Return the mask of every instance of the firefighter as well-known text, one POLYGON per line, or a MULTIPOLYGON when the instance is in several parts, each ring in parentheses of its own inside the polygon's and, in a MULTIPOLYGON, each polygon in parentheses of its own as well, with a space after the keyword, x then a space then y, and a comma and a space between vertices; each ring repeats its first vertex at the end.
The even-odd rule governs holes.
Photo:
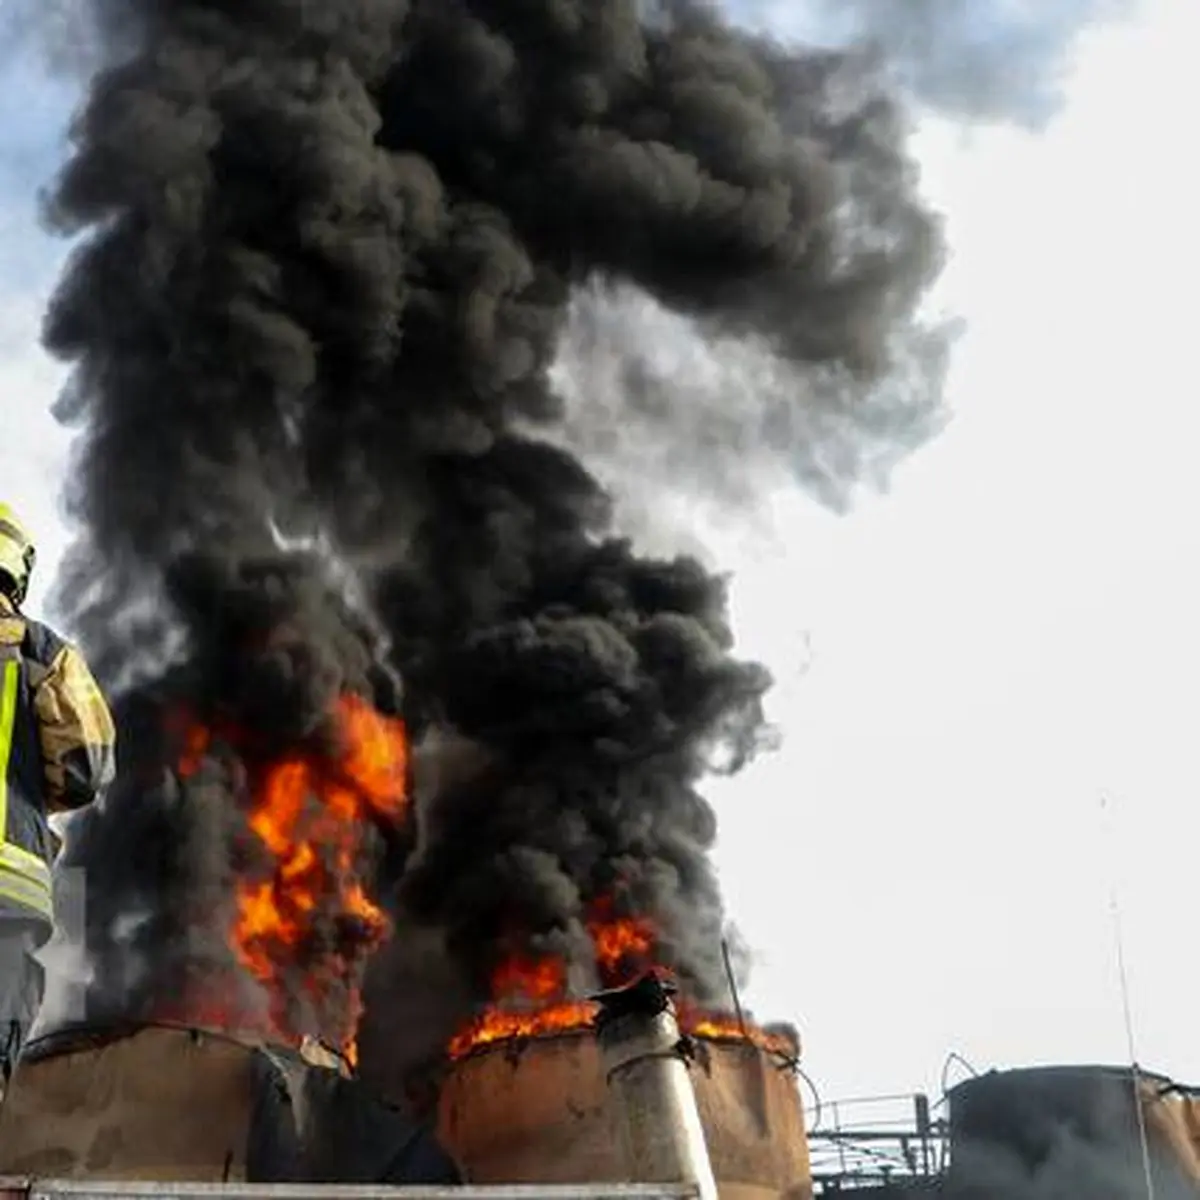
POLYGON ((97 799, 115 774, 115 729, 110 710, 81 653, 46 626, 21 613, 36 555, 32 539, 10 508, 0 502, 0 1098, 7 1087, 44 995, 44 973, 36 953, 55 932, 51 869, 59 842, 48 822, 48 815, 78 810, 97 799))

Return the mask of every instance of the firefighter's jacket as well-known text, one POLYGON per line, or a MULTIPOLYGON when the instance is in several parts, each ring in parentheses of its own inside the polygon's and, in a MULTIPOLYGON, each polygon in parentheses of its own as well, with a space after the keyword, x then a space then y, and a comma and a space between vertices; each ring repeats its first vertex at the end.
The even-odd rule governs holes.
POLYGON ((115 775, 115 730, 111 712, 81 653, 41 623, 26 618, 0 593, 0 912, 44 918, 48 927, 53 921, 51 870, 57 840, 46 818, 51 814, 75 810, 95 800, 115 775))

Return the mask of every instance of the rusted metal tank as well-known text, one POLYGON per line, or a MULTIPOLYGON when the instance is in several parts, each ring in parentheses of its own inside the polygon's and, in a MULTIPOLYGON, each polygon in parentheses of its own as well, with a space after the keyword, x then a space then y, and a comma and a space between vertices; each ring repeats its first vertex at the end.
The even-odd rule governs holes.
POLYGON ((998 1195, 1062 1194, 1109 1196, 1145 1195, 1148 1164, 1157 1196, 1173 1199, 1200 1196, 1200 1121, 1195 1098, 1182 1093, 1165 1077, 1139 1071, 1137 1080, 1129 1067, 1058 1066, 994 1072, 963 1082, 950 1092, 950 1163, 945 1193, 956 1200, 971 1200, 998 1195), (1144 1127, 1149 1163, 1141 1149, 1144 1127))
POLYGON ((0 1111, 0 1175, 173 1183, 251 1182, 458 1183, 460 1178, 452 1161, 423 1129, 399 1111, 382 1103, 344 1072, 342 1062, 312 1043, 294 1050, 186 1027, 144 1026, 63 1031, 29 1044, 0 1111))
POLYGON ((75 1178, 215 1181, 244 1179, 254 1094, 254 1049, 227 1038, 175 1028, 146 1027, 133 1029, 71 1032, 30 1045, 0 1111, 0 1174, 75 1178))
MULTIPOLYGON (((438 1119, 439 1142, 455 1157, 469 1182, 480 1184, 620 1183, 628 1180, 618 1126, 614 1119, 601 1052, 594 1031, 585 1029, 557 1036, 499 1042, 473 1052, 454 1064, 441 1090, 438 1119)), ((740 1040, 698 1038, 690 1072, 720 1200, 807 1200, 812 1192, 803 1110, 793 1068, 799 1050, 789 1058, 740 1040)))

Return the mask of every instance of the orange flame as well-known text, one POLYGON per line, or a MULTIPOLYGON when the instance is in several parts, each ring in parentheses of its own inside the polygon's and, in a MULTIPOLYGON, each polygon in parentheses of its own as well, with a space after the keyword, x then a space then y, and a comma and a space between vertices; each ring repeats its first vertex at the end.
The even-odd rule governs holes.
MULTIPOLYGON (((568 997, 568 970, 565 958, 551 955, 536 960, 516 953, 502 960, 492 974, 490 992, 494 1001, 452 1038, 446 1052, 454 1060, 481 1048, 512 1039, 546 1037, 583 1031, 590 1026, 599 1008, 594 1002, 568 997)), ((593 905, 593 917, 588 923, 597 974, 603 987, 617 987, 654 965, 655 939, 653 925, 643 917, 613 918, 611 902, 604 900, 593 905)), ((734 1017, 707 1012, 686 1002, 675 1004, 681 1030, 711 1040, 747 1040, 767 1051, 794 1058, 797 1049, 789 1036, 767 1032, 734 1017)))
MULTIPOLYGON (((358 696, 347 694, 338 700, 335 714, 339 753, 335 756, 308 751, 263 765, 251 762, 248 827, 265 859, 265 870, 237 882, 231 943, 239 962, 268 989, 278 1033, 299 1041, 300 1031, 289 1029, 287 986, 282 972, 302 959, 307 960, 306 985, 313 990, 329 975, 349 989, 349 1008, 339 1035, 345 1057, 353 1065, 357 1059, 354 1035, 362 1009, 357 983, 366 957, 390 932, 387 917, 367 894, 357 869, 364 831, 370 820, 399 821, 406 809, 407 742, 402 721, 381 715, 358 696), (314 922, 321 914, 335 919, 339 927, 352 931, 346 945, 317 949, 322 961, 311 963, 314 922)), ((198 771, 212 743, 212 732, 203 727, 192 727, 185 736, 179 771, 184 778, 198 771)))
POLYGON ((791 1060, 798 1058, 799 1046, 793 1035, 762 1028, 748 1021, 743 1022, 733 1015, 706 1011, 685 1001, 676 1005, 678 1022, 682 1030, 694 1037, 714 1041, 746 1041, 769 1053, 791 1060))
MULTIPOLYGON (((535 960, 516 953, 502 960, 492 973, 490 993, 496 1001, 453 1037, 447 1050, 452 1057, 460 1057, 479 1046, 516 1037, 544 1036, 584 1028, 590 1023, 597 1007, 589 1001, 568 999, 568 975, 566 959, 554 955, 535 960)), ((651 925, 641 918, 610 918, 607 901, 594 906, 595 915, 587 927, 593 943, 597 972, 605 985, 620 983, 622 965, 631 964, 634 968, 647 962, 655 944, 651 925)))

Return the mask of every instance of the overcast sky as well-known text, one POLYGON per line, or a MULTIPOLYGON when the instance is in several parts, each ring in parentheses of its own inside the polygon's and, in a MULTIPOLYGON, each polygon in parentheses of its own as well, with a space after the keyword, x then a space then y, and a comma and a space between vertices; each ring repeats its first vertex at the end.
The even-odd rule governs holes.
MULTIPOLYGON (((1108 895, 1119 882, 1139 1054, 1145 1065, 1200 1083, 1192 929, 1200 754, 1193 732, 1200 709, 1200 592, 1194 359, 1200 182, 1191 151, 1200 96, 1192 61, 1200 17, 1194 0, 1147 0, 1135 21, 1080 40, 1061 113, 1038 133, 928 118, 918 135, 930 195, 947 212, 955 255, 940 295, 971 323, 953 364, 953 429, 900 472, 889 495, 864 501, 853 515, 834 518, 800 495, 782 494, 751 535, 744 526, 703 531, 710 549, 736 573, 735 598, 742 648, 772 664, 780 680, 772 707, 786 747, 735 782, 713 788, 722 814, 721 868, 734 913, 760 956, 750 1000, 760 1016, 792 1019, 801 1027, 808 1069, 827 1096, 933 1088, 952 1049, 978 1066, 1126 1058, 1108 895), (1106 827, 1097 802, 1106 790, 1115 801, 1106 827)), ((70 94, 26 68, 0 81, 0 391, 8 421, 0 447, 4 495, 30 516, 51 567, 64 541, 57 506, 68 442, 47 413, 62 375, 36 349, 39 317, 64 249, 38 233, 34 196, 58 161, 70 94)))

